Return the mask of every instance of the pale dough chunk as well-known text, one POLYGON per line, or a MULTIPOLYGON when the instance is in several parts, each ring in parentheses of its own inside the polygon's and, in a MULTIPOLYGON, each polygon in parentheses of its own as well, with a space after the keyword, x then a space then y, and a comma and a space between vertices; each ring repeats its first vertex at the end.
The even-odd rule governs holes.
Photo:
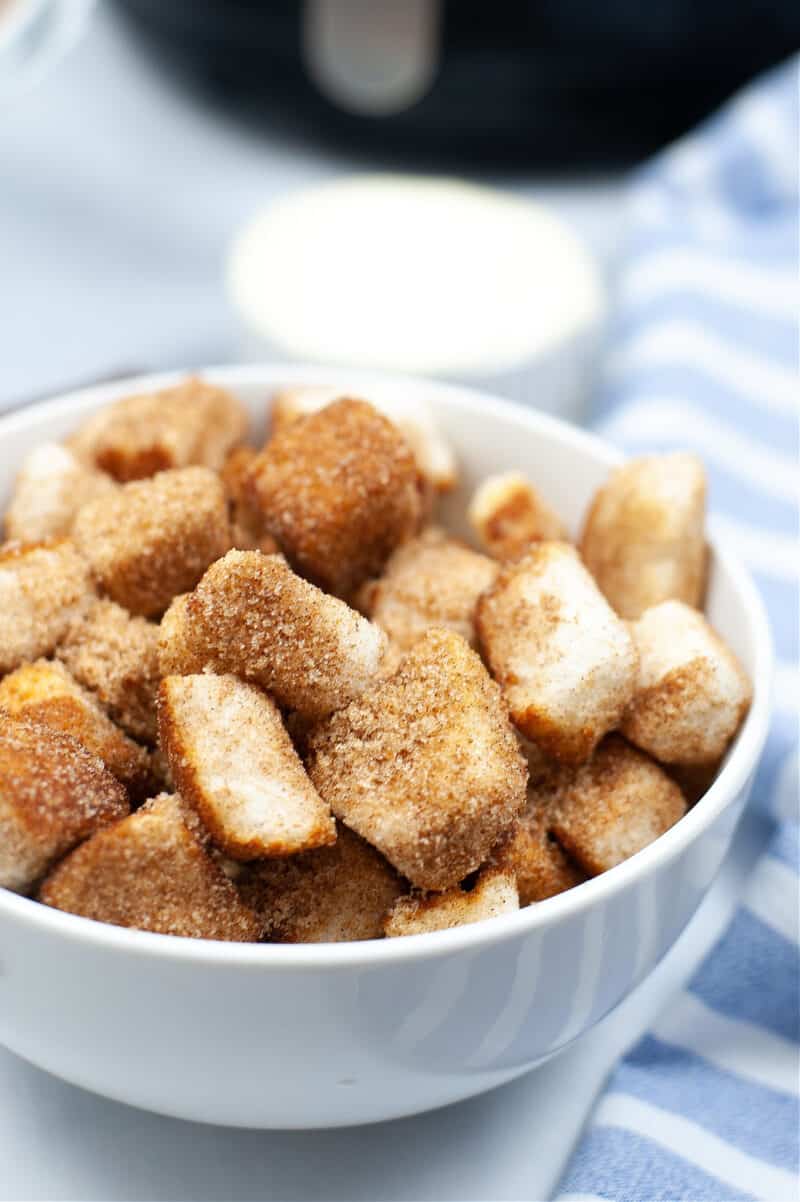
POLYGON ((110 477, 79 462, 68 449, 56 443, 44 443, 29 453, 23 461, 17 476, 11 501, 5 515, 5 533, 7 538, 29 543, 69 534, 76 513, 85 502, 114 491, 116 485, 110 477))
POLYGON ((492 867, 482 870, 471 890, 456 887, 441 893, 413 893, 397 901, 386 919, 384 930, 387 937, 398 937, 449 929, 493 918, 519 910, 519 902, 514 875, 509 871, 492 867))
POLYGON ((533 543, 541 541, 568 541, 567 531, 561 520, 521 472, 509 472, 489 477, 478 487, 471 500, 468 513, 470 523, 485 550, 497 560, 505 561, 519 559, 533 543))

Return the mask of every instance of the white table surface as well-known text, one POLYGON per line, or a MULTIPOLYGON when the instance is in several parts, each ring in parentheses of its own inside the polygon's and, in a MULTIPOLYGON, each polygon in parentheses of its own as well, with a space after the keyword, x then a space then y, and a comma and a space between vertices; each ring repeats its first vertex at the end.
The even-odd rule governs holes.
MULTIPOLYGON (((361 166, 313 147, 254 135, 203 109, 156 70, 109 12, 100 11, 87 39, 40 88, 0 114, 0 406, 118 372, 226 361, 236 357, 235 325, 225 303, 221 277, 223 252, 235 227, 257 207, 287 187, 361 166)), ((434 1114, 368 1128, 308 1133, 263 1133, 210 1128, 154 1116, 97 1098, 57 1081, 0 1049, 0 1200, 94 1200, 317 1199, 534 1201, 551 1193, 596 1092, 614 1061, 691 971, 730 915, 745 872, 763 842, 763 830, 750 819, 712 893, 674 951, 645 985, 599 1028, 556 1060, 506 1088, 434 1114)), ((512 186, 551 203, 581 233, 610 272, 620 229, 619 186, 612 181, 570 182, 515 178, 512 186)))

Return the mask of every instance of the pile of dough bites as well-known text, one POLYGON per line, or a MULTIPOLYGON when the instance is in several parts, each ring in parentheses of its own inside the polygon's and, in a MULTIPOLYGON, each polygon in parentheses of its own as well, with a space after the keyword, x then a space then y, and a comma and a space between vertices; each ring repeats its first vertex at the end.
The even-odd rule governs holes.
POLYGON ((560 893, 620 863, 669 829, 708 786, 749 705, 750 687, 739 663, 701 615, 706 566, 704 472, 692 455, 674 454, 634 460, 614 471, 593 498, 578 547, 532 483, 516 471, 483 481, 468 506, 478 551, 436 526, 437 499, 458 484, 454 457, 422 407, 385 408, 319 388, 295 388, 270 399, 271 436, 261 449, 247 444, 248 420, 237 398, 206 381, 192 378, 160 393, 128 397, 91 416, 64 445, 41 445, 21 464, 0 547, 0 884, 65 911, 125 927, 217 940, 304 942, 360 940, 432 931, 499 915, 560 893))

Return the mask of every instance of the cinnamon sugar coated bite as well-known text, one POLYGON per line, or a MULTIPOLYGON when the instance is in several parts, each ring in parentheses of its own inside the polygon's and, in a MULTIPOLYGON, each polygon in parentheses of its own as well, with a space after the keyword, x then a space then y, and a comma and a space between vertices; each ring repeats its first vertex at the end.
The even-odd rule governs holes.
POLYGON ((17 476, 13 494, 4 519, 5 534, 8 539, 29 543, 66 535, 70 532, 75 515, 81 506, 88 501, 111 492, 116 488, 114 481, 104 473, 80 463, 68 449, 55 443, 45 443, 31 451, 24 460, 17 476))
POLYGON ((501 561, 518 559, 534 543, 541 541, 567 541, 567 531, 561 520, 521 472, 510 472, 486 478, 474 493, 468 511, 469 520, 481 544, 490 555, 501 561))
POLYGON ((10 671, 22 663, 51 653, 66 633, 72 621, 86 611, 94 596, 92 583, 87 565, 69 540, 56 540, 38 544, 6 543, 0 547, 0 674, 10 671))
POLYGON ((532 547, 520 561, 503 567, 494 585, 479 599, 476 620, 481 646, 494 675, 501 684, 514 722, 523 734, 536 742, 545 753, 567 764, 585 761, 602 736, 617 726, 634 690, 637 656, 625 624, 613 613, 573 548, 565 543, 543 542, 532 547))
POLYGON ((498 569, 494 562, 447 535, 437 527, 428 527, 422 534, 400 547, 391 557, 381 578, 364 586, 358 601, 398 647, 409 648, 431 627, 445 627, 458 633, 471 644, 475 644, 474 614, 478 596, 493 583, 498 569))
POLYGON ((442 890, 454 885, 481 864, 524 806, 526 771, 497 685, 491 680, 477 655, 453 631, 431 630, 406 654, 395 674, 333 716, 310 736, 308 761, 309 775, 338 818, 377 848, 403 875, 420 888, 442 890))
POLYGON ((84 746, 70 735, 22 718, 15 718, 0 708, 0 886, 19 891, 27 891, 57 859, 86 837, 129 812, 128 800, 124 788, 84 746))
POLYGON ((378 575, 393 549, 417 530, 421 506, 414 455, 397 428, 368 403, 344 398, 277 431, 255 461, 250 474, 250 495, 266 526, 296 569, 329 592, 346 597, 370 576, 378 575))
POLYGON ((553 802, 551 828, 558 841, 589 875, 595 875, 610 869, 644 848, 676 823, 686 811, 686 803, 678 786, 655 762, 617 735, 610 735, 597 749, 590 761, 576 770, 566 770, 553 802))
POLYGON ((237 888, 244 901, 263 921, 266 940, 278 942, 335 942, 374 939, 382 936, 384 919, 391 906, 408 888, 382 855, 340 823, 335 844, 284 859, 262 861, 246 866, 236 880, 237 888))
POLYGON ((581 541, 581 552, 601 591, 620 616, 635 620, 646 608, 674 598, 694 607, 701 605, 706 567, 705 520, 706 480, 702 463, 692 454, 675 453, 634 459, 616 469, 597 492, 587 515, 581 541))
POLYGON ((67 445, 80 461, 101 469, 117 480, 124 482, 145 478, 168 469, 199 465, 219 470, 231 448, 243 439, 249 423, 244 407, 232 394, 197 377, 189 377, 178 384, 155 392, 126 397, 92 415, 70 439, 67 445))
POLYGON ((156 698, 160 675, 158 660, 159 626, 141 617, 134 617, 113 601, 96 599, 82 616, 72 623, 57 649, 57 655, 75 679, 93 693, 115 722, 136 739, 149 744, 155 743, 157 735, 156 698))
POLYGON ((586 875, 557 842, 551 831, 553 796, 540 783, 539 787, 529 787, 526 806, 519 818, 512 834, 496 857, 497 863, 511 871, 516 879, 520 906, 526 906, 568 890, 586 879, 586 875))
POLYGON ((164 611, 175 596, 194 587, 207 567, 230 547, 230 531, 223 488, 218 476, 205 467, 192 467, 160 473, 150 479, 128 483, 112 496, 88 503, 78 513, 74 527, 75 545, 86 558, 101 591, 134 614, 152 616, 164 611))
POLYGON ((216 845, 232 858, 241 860, 290 855, 334 842, 336 834, 330 811, 315 791, 295 751, 274 702, 260 690, 232 676, 200 675, 167 677, 161 684, 159 703, 160 742, 166 753, 172 777, 183 798, 194 806, 216 845))
POLYGON ((149 795, 154 783, 148 752, 116 727, 93 696, 72 677, 61 662, 40 661, 24 665, 0 681, 0 707, 13 716, 26 718, 72 736, 103 762, 108 770, 125 786, 132 798, 140 800, 149 795))
POLYGON ((233 550, 213 565, 189 596, 176 602, 162 623, 160 658, 162 674, 193 674, 207 668, 215 672, 238 674, 268 690, 279 704, 312 720, 343 706, 366 688, 377 672, 386 647, 386 637, 381 630, 337 598, 328 595, 295 574, 280 556, 233 550))
POLYGON ((457 886, 442 893, 413 893, 397 900, 384 923, 384 932, 387 937, 405 936, 447 929, 497 917, 520 909, 517 886, 513 871, 491 867, 483 870, 470 891, 457 886))
POLYGON ((717 764, 748 711, 751 697, 750 684, 739 662, 700 613, 681 602, 671 601, 649 608, 630 628, 640 657, 636 689, 620 728, 628 739, 664 763, 690 765, 717 764))
POLYGON ((187 937, 246 942, 258 940, 262 928, 254 913, 241 901, 233 884, 206 850, 178 796, 159 795, 129 817, 91 838, 57 866, 44 882, 38 894, 43 904, 102 922, 154 932, 187 937))

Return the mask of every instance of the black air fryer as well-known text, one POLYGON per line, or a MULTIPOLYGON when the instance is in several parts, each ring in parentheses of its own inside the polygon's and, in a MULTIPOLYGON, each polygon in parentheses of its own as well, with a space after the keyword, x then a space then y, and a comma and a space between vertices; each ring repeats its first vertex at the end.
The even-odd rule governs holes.
POLYGON ((266 129, 278 127, 307 139, 333 140, 383 158, 400 156, 412 162, 485 161, 568 168, 630 162, 684 132, 756 73, 786 57, 800 45, 800 0, 480 0, 140 0, 117 0, 141 34, 182 73, 266 129))

